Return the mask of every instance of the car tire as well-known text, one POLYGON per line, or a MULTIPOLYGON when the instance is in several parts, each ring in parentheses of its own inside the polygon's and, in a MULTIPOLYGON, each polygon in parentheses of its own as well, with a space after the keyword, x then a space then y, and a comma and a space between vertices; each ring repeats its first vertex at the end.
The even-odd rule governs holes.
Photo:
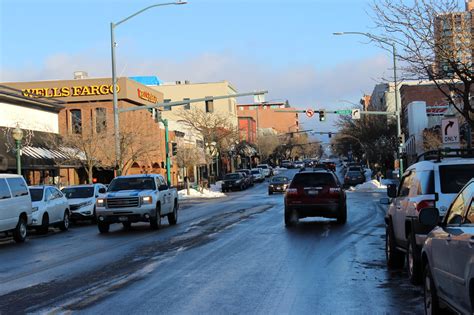
POLYGON ((161 211, 159 206, 157 206, 154 217, 151 217, 150 222, 150 226, 152 230, 158 230, 161 226, 161 211))
POLYGON ((42 218, 42 222, 40 227, 37 228, 38 233, 43 235, 48 233, 49 227, 49 217, 48 213, 44 213, 42 218))
POLYGON ((67 231, 69 228, 70 221, 69 220, 69 211, 67 210, 66 209, 63 216, 63 220, 59 225, 59 227, 61 231, 67 231))
POLYGON ((94 205, 94 207, 92 217, 91 219, 92 223, 96 224, 95 223, 97 222, 96 209, 94 205))
POLYGON ((244 186, 242 184, 239 188, 240 191, 243 191, 244 190, 244 186))
POLYGON ((24 218, 22 217, 20 217, 16 227, 15 228, 13 232, 13 237, 14 241, 18 243, 22 243, 26 240, 27 232, 27 224, 24 218))
POLYGON ((289 228, 293 227, 297 224, 298 220, 299 219, 294 220, 294 216, 296 216, 295 211, 296 210, 289 210, 285 209, 284 216, 285 227, 289 228))
POLYGON ((98 227, 99 231, 101 234, 108 233, 110 228, 110 224, 105 222, 98 221, 98 227))
POLYGON ((440 314, 441 312, 439 304, 439 300, 434 282, 432 276, 429 265, 427 264, 424 269, 424 304, 425 314, 430 315, 440 314))
POLYGON ((347 220, 347 206, 346 204, 339 206, 339 213, 337 219, 337 223, 340 224, 345 224, 347 220))
POLYGON ((268 191, 268 194, 271 195, 273 194, 273 191, 268 191))
POLYGON ((411 283, 415 285, 421 284, 422 279, 422 275, 420 258, 418 254, 416 245, 415 238, 411 233, 408 238, 408 244, 407 248, 406 261, 408 277, 411 283))
POLYGON ((177 201, 175 201, 172 213, 168 214, 167 216, 169 225, 175 225, 177 224, 178 216, 178 205, 177 201))
POLYGON ((395 240, 392 225, 388 224, 387 226, 386 224, 385 250, 387 266, 390 269, 399 269, 403 267, 405 258, 404 253, 398 250, 394 241, 395 240))

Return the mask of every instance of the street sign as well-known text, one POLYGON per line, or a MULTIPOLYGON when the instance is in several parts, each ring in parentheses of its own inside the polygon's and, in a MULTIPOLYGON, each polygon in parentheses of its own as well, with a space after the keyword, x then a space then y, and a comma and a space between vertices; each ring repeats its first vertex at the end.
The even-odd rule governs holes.
POLYGON ((360 109, 352 109, 351 114, 352 119, 360 119, 360 109))
POLYGON ((264 103, 265 101, 265 94, 254 94, 254 103, 264 103))
POLYGON ((311 118, 314 114, 314 111, 311 109, 307 109, 306 112, 307 117, 311 118))
POLYGON ((348 109, 349 110, 336 110, 335 112, 336 114, 345 115, 350 115, 352 114, 352 110, 348 109))
POLYGON ((460 142, 459 131, 459 126, 458 119, 456 118, 451 118, 447 119, 443 119, 442 122, 442 128, 441 128, 443 143, 458 143, 460 142))

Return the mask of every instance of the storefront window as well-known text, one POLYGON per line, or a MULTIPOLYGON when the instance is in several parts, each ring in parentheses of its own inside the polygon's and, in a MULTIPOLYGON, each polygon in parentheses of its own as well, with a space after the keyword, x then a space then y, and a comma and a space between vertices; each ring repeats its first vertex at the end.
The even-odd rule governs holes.
POLYGON ((75 110, 70 110, 71 124, 71 132, 75 134, 81 134, 82 132, 82 119, 81 110, 77 109, 73 109, 75 110))
POLYGON ((104 108, 96 108, 96 131, 97 133, 101 133, 105 131, 107 126, 106 115, 106 109, 104 108))
POLYGON ((206 99, 205 104, 206 113, 212 113, 214 110, 213 100, 207 100, 206 99))

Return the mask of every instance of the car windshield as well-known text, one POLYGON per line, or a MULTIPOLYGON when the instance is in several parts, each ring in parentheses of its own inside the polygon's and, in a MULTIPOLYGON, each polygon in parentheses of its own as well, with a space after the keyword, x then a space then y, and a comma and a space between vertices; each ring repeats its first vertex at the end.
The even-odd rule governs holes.
POLYGON ((326 185, 333 186, 337 186, 333 176, 327 173, 297 173, 291 183, 291 188, 299 186, 307 187, 328 186, 326 185))
POLYGON ((347 176, 361 176, 361 173, 357 171, 353 172, 349 172, 348 171, 347 176))
POLYGON ((266 165, 257 165, 258 168, 266 169, 269 167, 266 165))
POLYGON ((360 170, 360 167, 350 167, 348 170, 348 172, 360 172, 361 168, 360 170))
POLYGON ((155 190, 155 182, 153 178, 149 177, 130 177, 128 178, 117 178, 113 180, 109 186, 108 191, 113 192, 113 191, 132 190, 155 190))
POLYGON ((239 174, 227 174, 224 179, 231 180, 239 179, 240 178, 239 174))
POLYGON ((274 182, 287 182, 290 180, 287 177, 279 176, 275 177, 273 177, 271 181, 274 182))
POLYGON ((252 170, 251 173, 254 174, 260 174, 260 171, 258 170, 252 170))
POLYGON ((29 188, 32 202, 41 201, 43 198, 44 189, 42 188, 29 188))
POLYGON ((67 199, 89 198, 94 195, 94 187, 70 187, 62 189, 63 194, 65 195, 67 199))
POLYGON ((458 193, 462 188, 474 175, 474 164, 466 164, 464 165, 445 165, 439 167, 441 190, 442 193, 458 193))

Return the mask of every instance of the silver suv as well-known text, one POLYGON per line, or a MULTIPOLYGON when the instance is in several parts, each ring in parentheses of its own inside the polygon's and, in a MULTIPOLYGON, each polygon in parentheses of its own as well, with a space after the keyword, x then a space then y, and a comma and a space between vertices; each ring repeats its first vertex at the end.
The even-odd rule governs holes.
POLYGON ((459 154, 444 156, 440 154, 436 160, 422 161, 411 165, 403 175, 398 188, 394 185, 388 185, 387 192, 389 197, 393 198, 385 217, 386 227, 386 252, 387 264, 389 268, 400 268, 404 266, 405 258, 409 278, 412 283, 417 284, 421 282, 422 271, 421 256, 421 248, 431 228, 421 224, 418 219, 421 208, 438 207, 441 221, 452 201, 461 189, 474 175, 474 158, 461 158, 459 154))
MULTIPOLYGON (((434 314, 441 313, 441 307, 447 305, 462 314, 473 314, 474 310, 474 206, 474 179, 472 179, 462 190, 453 201, 443 221, 429 233, 423 247, 422 254, 422 259, 424 274, 425 308, 426 314, 434 314)), ((439 213, 436 208, 424 208, 420 213, 420 222, 431 227, 437 225, 439 213)))

